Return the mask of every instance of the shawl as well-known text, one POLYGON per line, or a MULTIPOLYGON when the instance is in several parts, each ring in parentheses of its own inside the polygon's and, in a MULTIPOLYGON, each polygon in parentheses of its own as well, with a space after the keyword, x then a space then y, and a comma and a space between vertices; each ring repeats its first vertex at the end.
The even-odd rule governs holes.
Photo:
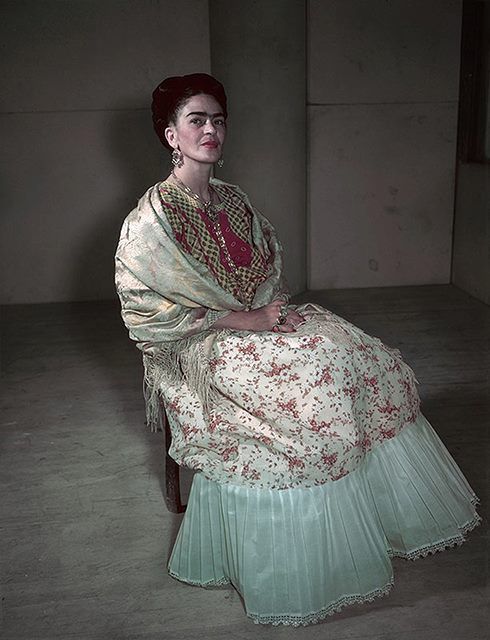
MULTIPOLYGON (((206 412, 217 399, 213 392, 208 364, 210 352, 217 336, 230 330, 212 330, 213 323, 230 312, 247 309, 245 304, 219 285, 208 266, 183 250, 174 234, 167 215, 168 205, 164 200, 160 188, 160 182, 147 191, 123 223, 115 258, 115 271, 116 287, 121 303, 121 315, 131 337, 144 354, 146 401, 148 423, 155 428, 158 411, 158 392, 162 385, 185 383, 198 395, 206 412)), ((255 309, 267 304, 287 291, 282 272, 282 248, 271 224, 250 202, 248 197, 237 187, 213 178, 212 185, 227 190, 245 203, 251 213, 251 243, 263 254, 268 266, 267 278, 257 286, 250 308, 255 309)))

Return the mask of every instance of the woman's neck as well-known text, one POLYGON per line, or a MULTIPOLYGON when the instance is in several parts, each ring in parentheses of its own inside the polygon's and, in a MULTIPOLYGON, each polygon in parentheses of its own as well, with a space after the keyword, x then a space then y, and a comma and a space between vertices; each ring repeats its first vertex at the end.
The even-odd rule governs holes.
POLYGON ((202 199, 206 201, 210 199, 211 194, 209 190, 209 182, 211 175, 212 165, 194 163, 191 165, 188 161, 181 167, 175 167, 172 172, 175 176, 195 193, 199 195, 202 199))

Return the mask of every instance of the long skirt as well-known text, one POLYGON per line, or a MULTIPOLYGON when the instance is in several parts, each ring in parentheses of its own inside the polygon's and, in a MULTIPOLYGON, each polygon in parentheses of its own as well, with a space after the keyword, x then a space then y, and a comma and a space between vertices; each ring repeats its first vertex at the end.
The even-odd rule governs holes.
POLYGON ((401 354, 340 317, 315 305, 304 305, 296 309, 308 319, 294 334, 261 333, 224 331, 218 334, 208 360, 214 399, 211 408, 204 407, 199 395, 183 384, 162 388, 172 432, 171 455, 178 463, 199 471, 194 477, 187 508, 169 563, 170 575, 193 585, 213 586, 231 583, 242 597, 247 615, 258 623, 301 625, 315 622, 349 604, 363 602, 388 592, 393 582, 392 556, 413 559, 464 542, 465 536, 480 520, 475 509, 477 498, 455 462, 421 412, 414 371, 402 360, 401 354))

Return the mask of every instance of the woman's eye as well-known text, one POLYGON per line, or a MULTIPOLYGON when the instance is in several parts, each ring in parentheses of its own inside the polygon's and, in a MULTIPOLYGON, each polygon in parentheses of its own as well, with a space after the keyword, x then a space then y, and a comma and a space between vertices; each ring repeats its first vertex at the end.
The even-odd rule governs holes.
POLYGON ((191 123, 194 124, 199 125, 197 126, 202 126, 203 122, 203 120, 199 118, 193 118, 192 120, 191 118, 191 123))
POLYGON ((214 123, 215 126, 225 126, 226 124, 225 120, 220 118, 215 120, 214 123))

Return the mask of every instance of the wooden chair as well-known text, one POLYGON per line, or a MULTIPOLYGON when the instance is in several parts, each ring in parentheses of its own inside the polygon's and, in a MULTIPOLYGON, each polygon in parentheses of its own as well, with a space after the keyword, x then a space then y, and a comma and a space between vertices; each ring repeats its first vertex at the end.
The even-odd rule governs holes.
POLYGON ((163 432, 165 447, 165 500, 168 510, 173 513, 185 513, 186 505, 182 505, 180 489, 180 472, 179 465, 170 457, 169 452, 171 444, 171 432, 163 399, 159 397, 158 423, 159 429, 163 432))
MULTIPOLYGON (((179 465, 170 457, 169 453, 172 437, 169 423, 164 402, 160 394, 158 400, 157 431, 163 432, 165 452, 165 500, 168 510, 173 513, 183 513, 186 509, 186 505, 182 505, 180 489, 180 472, 179 465)), ((148 402, 148 395, 149 391, 144 375, 143 378, 143 395, 145 402, 148 402)))
MULTIPOLYGON (((165 448, 165 502, 168 510, 172 513, 184 513, 186 505, 182 505, 182 500, 180 496, 180 472, 179 465, 168 454, 172 440, 172 434, 168 421, 167 412, 163 400, 160 396, 158 399, 158 416, 157 431, 162 431, 165 448)), ((143 378, 143 397, 146 397, 147 390, 145 381, 143 378)))

